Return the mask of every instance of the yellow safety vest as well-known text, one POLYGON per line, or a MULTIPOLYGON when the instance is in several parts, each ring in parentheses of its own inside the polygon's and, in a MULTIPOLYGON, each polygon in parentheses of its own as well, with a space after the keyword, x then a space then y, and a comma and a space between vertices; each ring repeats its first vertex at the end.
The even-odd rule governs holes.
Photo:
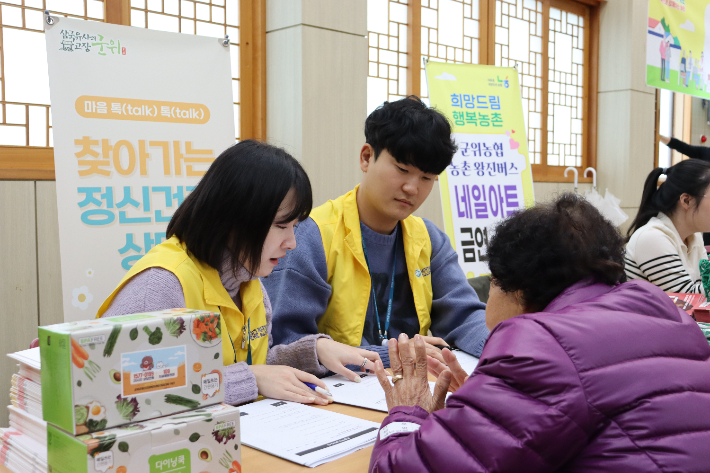
MULTIPOLYGON (((318 322, 319 332, 330 335, 334 340, 353 346, 361 345, 365 318, 371 294, 371 280, 363 249, 359 215, 356 199, 358 185, 352 191, 313 210, 310 215, 319 227, 321 233, 327 264, 327 281, 332 290, 326 311, 318 322)), ((414 216, 410 216, 401 221, 406 263, 416 310, 420 325, 420 334, 427 335, 431 323, 432 292, 430 261, 432 248, 428 232, 422 219, 414 216)))
POLYGON ((252 364, 265 364, 268 350, 268 338, 266 316, 260 281, 255 279, 241 285, 240 292, 242 303, 242 310, 238 309, 222 284, 217 270, 199 261, 187 252, 186 245, 174 236, 155 247, 133 265, 110 296, 104 301, 97 314, 97 318, 104 314, 117 294, 130 279, 141 271, 153 267, 163 268, 175 274, 182 286, 186 308, 198 310, 207 310, 221 313, 223 358, 225 366, 232 364, 236 361, 246 361, 250 342, 251 348, 252 364), (249 326, 250 336, 242 349, 242 342, 249 326))

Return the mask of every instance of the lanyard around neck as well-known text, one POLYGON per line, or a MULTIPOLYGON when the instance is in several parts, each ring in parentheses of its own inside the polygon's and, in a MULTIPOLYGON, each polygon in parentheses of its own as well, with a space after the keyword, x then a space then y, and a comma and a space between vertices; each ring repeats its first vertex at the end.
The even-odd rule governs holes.
POLYGON ((395 240, 395 247, 394 260, 392 270, 391 281, 386 316, 384 334, 381 329, 380 321, 374 285, 372 278, 367 250, 364 236, 362 236, 362 246, 371 280, 371 287, 373 303, 380 341, 383 346, 387 345, 388 338, 387 338, 391 315, 392 308, 395 279, 396 263, 397 255, 398 239, 395 240))
MULTIPOLYGON (((242 344, 241 348, 244 349, 247 342, 248 344, 248 350, 246 363, 251 366, 252 362, 251 349, 250 324, 250 319, 247 320, 247 325, 242 327, 243 335, 242 344), (244 331, 246 327, 246 332, 244 331)), ((227 328, 225 323, 223 326, 226 330, 233 348, 234 356, 234 364, 238 363, 236 351, 233 340, 231 334, 227 328)), ((222 312, 222 308, 220 306, 220 312, 222 312)))
POLYGON ((246 362, 248 365, 252 365, 251 341, 250 319, 248 319, 246 326, 243 326, 243 330, 242 349, 244 349, 246 344, 248 349, 246 362))

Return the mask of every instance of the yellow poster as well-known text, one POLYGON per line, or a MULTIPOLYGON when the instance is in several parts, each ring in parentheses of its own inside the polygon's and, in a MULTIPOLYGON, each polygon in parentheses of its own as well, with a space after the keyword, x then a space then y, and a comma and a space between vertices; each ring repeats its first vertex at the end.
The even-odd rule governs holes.
POLYGON ((534 205, 533 185, 528 153, 518 75, 516 69, 491 66, 429 62, 426 69, 431 104, 449 119, 453 127, 452 136, 459 147, 451 164, 439 177, 446 232, 459 256, 459 262, 468 278, 488 274, 487 244, 492 230, 499 221, 519 209, 534 205))

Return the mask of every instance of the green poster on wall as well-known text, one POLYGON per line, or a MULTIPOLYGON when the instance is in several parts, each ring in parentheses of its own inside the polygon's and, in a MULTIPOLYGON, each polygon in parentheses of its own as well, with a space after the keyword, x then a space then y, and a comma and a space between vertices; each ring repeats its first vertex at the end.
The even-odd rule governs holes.
POLYGON ((649 0, 649 13, 648 18, 646 63, 646 85, 710 99, 710 88, 708 88, 710 69, 705 51, 710 54, 710 0, 649 0))

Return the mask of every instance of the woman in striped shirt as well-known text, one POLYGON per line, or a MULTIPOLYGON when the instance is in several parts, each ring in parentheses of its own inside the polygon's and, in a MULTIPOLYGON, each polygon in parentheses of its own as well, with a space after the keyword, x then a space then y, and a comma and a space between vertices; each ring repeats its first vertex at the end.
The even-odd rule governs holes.
POLYGON ((687 293, 703 293, 698 264, 700 260, 709 258, 703 244, 702 232, 710 232, 710 163, 694 159, 683 161, 669 168, 656 168, 648 176, 645 183, 639 211, 628 232, 629 239, 625 255, 626 274, 629 279, 644 279, 658 286, 666 292, 687 293))

